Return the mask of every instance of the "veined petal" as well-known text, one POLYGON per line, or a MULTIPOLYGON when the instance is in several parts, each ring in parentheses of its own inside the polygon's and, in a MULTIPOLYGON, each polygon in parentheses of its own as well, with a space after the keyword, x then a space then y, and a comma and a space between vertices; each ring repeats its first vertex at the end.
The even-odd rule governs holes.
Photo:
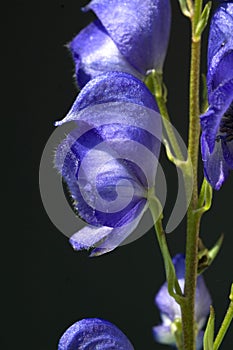
POLYGON ((94 11, 99 19, 102 23, 109 35, 113 40, 121 53, 141 74, 145 75, 147 71, 151 69, 162 70, 162 68, 167 48, 170 30, 171 15, 170 0, 127 0, 123 1, 119 0, 93 0, 86 6, 86 10, 90 9, 94 11))
POLYGON ((54 124, 57 126, 62 125, 63 123, 78 119, 80 111, 88 107, 99 104, 117 102, 126 102, 146 107, 154 110, 158 112, 158 108, 155 99, 145 85, 141 81, 129 74, 121 72, 109 72, 97 77, 93 79, 81 90, 67 116, 62 120, 54 124))
POLYGON ((205 138, 207 144, 209 148, 209 152, 212 153, 214 149, 216 139, 220 124, 222 118, 230 106, 233 100, 233 78, 224 84, 219 85, 217 89, 209 96, 209 100, 210 106, 207 112, 200 117, 201 124, 202 130, 202 138, 205 138))
POLYGON ((211 104, 207 112, 200 117, 202 130, 201 141, 201 149, 205 176, 214 189, 219 190, 229 175, 230 169, 232 169, 233 161, 232 163, 233 152, 232 145, 233 141, 225 141, 225 136, 222 132, 221 123, 223 120, 224 116, 232 103, 233 99, 233 78, 225 83, 220 85, 209 97, 210 102, 211 104))
MULTIPOLYGON (((83 250, 92 249, 90 256, 98 256, 109 252, 113 250, 122 243, 125 239, 129 237, 138 225, 148 205, 145 205, 140 214, 136 216, 134 220, 127 224, 118 226, 114 228, 110 227, 105 227, 103 226, 98 228, 89 226, 85 227, 70 237, 70 242, 72 246, 75 250, 83 250)), ((135 214, 129 213, 130 216, 135 214)), ((121 219, 124 220, 124 218, 121 219)))
POLYGON ((215 143, 214 149, 211 154, 208 146, 205 135, 201 135, 201 145, 202 157, 204 168, 204 174, 208 181, 214 189, 219 190, 229 175, 230 168, 226 162, 223 155, 222 143, 221 140, 220 141, 215 143))
POLYGON ((118 71, 127 72, 143 80, 143 76, 135 69, 129 63, 120 52, 113 41, 109 36, 99 20, 96 20, 84 29, 73 39, 69 45, 75 64, 75 71, 79 87, 83 88, 88 81, 101 74, 112 71, 118 71))
POLYGON ((214 189, 218 190, 229 175, 229 171, 233 166, 232 142, 233 132, 233 117, 231 109, 233 102, 233 8, 233 1, 226 1, 220 3, 211 21, 209 36, 208 51, 208 63, 207 84, 209 108, 200 118, 202 130, 201 143, 202 158, 204 163, 204 172, 205 176, 214 189))
POLYGON ((88 319, 84 319, 77 322, 70 327, 66 331, 61 338, 58 345, 58 350, 90 350, 94 349, 109 350, 133 350, 133 346, 128 339, 116 326, 109 322, 101 319, 95 318, 88 319))
MULTIPOLYGON (((76 248, 81 249, 89 247, 98 247, 92 254, 99 254, 113 249, 123 241, 132 231, 146 208, 147 199, 147 191, 154 186, 157 165, 160 149, 162 129, 160 116, 155 110, 145 106, 152 95, 134 78, 136 90, 129 97, 122 95, 122 102, 107 102, 110 98, 105 89, 109 85, 109 81, 104 79, 104 83, 98 91, 100 96, 86 95, 89 99, 89 106, 87 101, 80 105, 73 107, 69 115, 60 124, 73 120, 77 126, 59 146, 56 152, 55 164, 67 184, 73 199, 73 205, 81 218, 96 229, 80 231, 76 236, 76 248), (90 234, 86 241, 83 237, 90 234), (104 229, 100 230, 103 225, 104 229)), ((130 85, 132 77, 126 74, 120 73, 120 77, 130 85)), ((99 75, 96 81, 102 81, 99 75)), ((88 87, 89 82, 84 88, 88 87)))
POLYGON ((84 228, 71 238, 72 245, 78 250, 94 247, 93 255, 102 254, 113 249, 129 236, 137 225, 146 207, 146 193, 149 188, 153 187, 154 183, 160 147, 160 141, 156 136, 161 136, 161 120, 157 121, 156 111, 130 103, 107 103, 83 109, 78 116, 78 126, 59 146, 56 153, 56 165, 66 182, 74 200, 74 205, 82 219, 96 228, 84 228))
MULTIPOLYGON (((156 168, 160 145, 159 140, 146 130, 132 126, 125 125, 121 123, 112 123, 110 124, 104 124, 100 127, 96 128, 92 128, 77 138, 73 136, 73 144, 70 134, 58 148, 57 153, 56 167, 58 168, 67 184, 75 202, 74 205, 83 219, 91 225, 100 226, 100 225, 116 227, 123 223, 120 217, 127 217, 129 221, 134 217, 128 213, 137 208, 138 215, 145 203, 146 191, 153 186, 155 179, 156 168)), ((100 111, 103 123, 103 107, 100 111)), ((80 132, 81 122, 78 131, 80 132)))
POLYGON ((221 55, 221 57, 214 57, 212 61, 212 65, 209 67, 207 80, 208 84, 208 92, 211 100, 211 94, 214 94, 216 88, 217 88, 221 85, 233 79, 233 44, 231 50, 227 51, 225 51, 224 55, 221 55))
MULTIPOLYGON (((227 56, 233 49, 233 38, 232 34, 233 30, 233 3, 228 1, 220 4, 212 18, 210 28, 208 46, 208 74, 207 78, 209 94, 215 88, 222 82, 216 74, 217 69, 218 71, 218 66, 223 58, 227 56)), ((229 77, 232 73, 232 65, 224 64, 230 70, 225 76, 224 80, 229 77)), ((225 72, 227 73, 227 68, 225 72)))

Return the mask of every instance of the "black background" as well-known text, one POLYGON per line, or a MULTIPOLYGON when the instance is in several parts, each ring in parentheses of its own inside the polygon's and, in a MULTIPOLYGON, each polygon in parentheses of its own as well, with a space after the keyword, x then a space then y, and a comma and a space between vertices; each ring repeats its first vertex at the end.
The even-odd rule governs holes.
MULTIPOLYGON (((169 348, 153 342, 151 328, 160 322, 159 314, 154 304, 154 297, 164 280, 163 264, 153 231, 129 245, 123 246, 111 253, 101 257, 89 259, 87 253, 77 253, 72 250, 66 237, 57 230, 50 221, 42 205, 39 192, 38 175, 40 158, 45 144, 54 129, 53 122, 64 117, 78 92, 73 79, 73 63, 65 45, 77 33, 93 19, 92 13, 83 14, 80 9, 88 1, 18 1, 9 2, 2 12, 5 25, 2 31, 3 41, 3 56, 7 61, 2 67, 6 82, 4 90, 10 89, 7 95, 7 110, 2 119, 11 121, 11 132, 3 133, 8 139, 13 136, 13 152, 6 153, 10 164, 4 171, 5 180, 14 175, 9 187, 3 186, 10 202, 7 208, 10 243, 2 248, 4 257, 3 270, 6 274, 6 298, 2 300, 7 312, 3 319, 5 324, 0 339, 1 349, 13 349, 55 350, 59 339, 66 328, 79 319, 86 317, 101 317, 114 323, 127 334, 136 349, 165 349, 169 348), (13 197, 9 196, 9 191, 12 187, 13 197)), ((232 274, 232 255, 233 239, 231 198, 233 187, 233 179, 232 174, 220 192, 215 192, 212 210, 204 216, 200 233, 208 247, 215 243, 221 232, 225 233, 224 246, 215 262, 204 275, 212 295, 217 318, 216 325, 218 327, 228 304, 228 297, 232 274)), ((171 38, 165 68, 165 80, 169 91, 168 106, 174 123, 185 140, 186 138, 188 103, 189 27, 188 20, 181 15, 176 1, 172 1, 173 15, 171 38)), ((169 193, 164 215, 169 215, 176 193, 176 180, 173 169, 163 157, 169 193)), ((167 237, 172 254, 184 251, 184 222, 174 232, 167 237)), ((233 336, 232 328, 228 333, 222 347, 224 350, 232 348, 233 336)), ((207 30, 204 37, 203 56, 205 54, 207 30)), ((201 69, 205 72, 205 58, 201 69)))

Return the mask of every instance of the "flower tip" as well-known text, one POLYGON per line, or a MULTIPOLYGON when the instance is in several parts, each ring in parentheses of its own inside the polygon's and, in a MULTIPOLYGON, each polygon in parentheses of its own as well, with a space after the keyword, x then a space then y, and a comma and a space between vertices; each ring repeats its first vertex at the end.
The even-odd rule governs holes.
POLYGON ((89 5, 88 4, 85 6, 81 7, 81 11, 85 13, 89 11, 90 9, 89 5))
POLYGON ((54 127, 55 125, 56 127, 62 125, 62 121, 55 121, 54 123, 54 127))
POLYGON ((69 242, 72 247, 75 251, 87 250, 91 248, 89 246, 78 241, 74 238, 73 237, 72 235, 69 240, 69 242))

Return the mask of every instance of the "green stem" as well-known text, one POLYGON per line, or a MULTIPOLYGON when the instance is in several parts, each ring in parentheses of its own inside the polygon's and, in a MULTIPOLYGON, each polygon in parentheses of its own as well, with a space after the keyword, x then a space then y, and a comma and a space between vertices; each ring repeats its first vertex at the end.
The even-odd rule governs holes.
POLYGON ((193 169, 193 189, 191 201, 187 213, 187 227, 186 250, 186 265, 185 288, 184 290, 185 300, 182 306, 181 304, 184 344, 184 350, 196 350, 195 319, 195 299, 198 257, 198 244, 200 220, 200 216, 196 211, 198 204, 198 163, 199 145, 200 127, 199 122, 200 108, 199 99, 200 77, 200 61, 201 39, 194 38, 195 29, 201 13, 202 5, 202 0, 195 0, 194 13, 192 19, 192 33, 191 56, 190 79, 190 109, 188 152, 188 156, 192 163, 193 169))
POLYGON ((152 71, 152 75, 154 87, 154 92, 157 104, 158 104, 159 110, 162 117, 165 121, 163 124, 167 134, 170 143, 173 149, 175 157, 181 160, 185 159, 184 158, 178 143, 171 124, 170 119, 167 108, 166 103, 163 92, 163 80, 162 75, 158 74, 156 71, 152 71))
POLYGON ((157 199, 153 195, 149 197, 149 205, 152 217, 153 217, 154 225, 157 238, 165 266, 166 278, 168 285, 168 291, 170 295, 174 297, 176 301, 180 304, 182 304, 183 300, 182 292, 177 279, 174 266, 171 257, 167 244, 166 235, 163 228, 162 221, 162 213, 158 218, 156 214, 158 211, 158 206, 159 204, 157 199))
POLYGON ((233 318, 233 283, 231 289, 230 300, 231 300, 226 314, 223 321, 218 333, 214 342, 213 349, 214 350, 218 350, 218 349, 221 344, 228 329, 230 325, 233 318))

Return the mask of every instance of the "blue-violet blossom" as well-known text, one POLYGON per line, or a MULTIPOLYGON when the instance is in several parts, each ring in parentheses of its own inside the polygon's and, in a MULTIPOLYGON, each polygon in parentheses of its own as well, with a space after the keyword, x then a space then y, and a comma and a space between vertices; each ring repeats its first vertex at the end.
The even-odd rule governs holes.
POLYGON ((75 63, 75 71, 79 87, 82 88, 89 80, 102 73, 109 71, 121 71, 130 73, 142 80, 148 71, 154 69, 158 71, 162 71, 164 61, 168 44, 170 30, 171 16, 170 0, 110 0, 92 0, 84 9, 84 11, 92 10, 97 16, 96 20, 81 31, 69 44, 70 49, 75 63))
POLYGON ((221 2, 211 21, 208 46, 208 63, 207 84, 209 108, 201 117, 202 136, 201 137, 201 148, 204 165, 204 172, 207 179, 214 189, 218 190, 226 179, 233 168, 233 33, 233 1, 221 2))
POLYGON ((67 329, 60 339, 58 346, 58 350, 89 350, 93 349, 106 350, 134 350, 133 346, 128 339, 116 326, 109 322, 101 319, 95 318, 90 318, 88 319, 84 319, 77 322, 67 329))
POLYGON ((149 190, 154 188, 158 157, 160 152, 161 128, 161 120, 155 100, 145 85, 138 79, 126 73, 118 72, 113 72, 101 75, 90 81, 81 91, 67 116, 55 125, 59 125, 72 121, 76 126, 73 130, 57 148, 55 160, 55 164, 67 185, 73 200, 73 206, 80 216, 88 225, 70 237, 70 242, 75 250, 89 249, 93 248, 91 255, 99 255, 111 251, 120 244, 134 231, 148 206, 147 196, 149 190))
MULTIPOLYGON (((156 341, 160 343, 176 346, 175 333, 180 329, 176 327, 179 323, 181 326, 181 312, 180 307, 173 297, 170 296, 167 289, 167 283, 164 283, 155 298, 155 302, 161 313, 162 325, 156 326, 153 329, 153 334, 156 341)), ((202 274, 197 279, 195 311, 196 328, 197 334, 196 349, 199 350, 202 348, 203 331, 201 331, 206 321, 207 317, 209 313, 211 302, 211 298, 206 286, 202 274)), ((181 290, 184 290, 185 268, 185 257, 181 254, 177 254, 173 259, 174 264, 178 280, 181 290)))

